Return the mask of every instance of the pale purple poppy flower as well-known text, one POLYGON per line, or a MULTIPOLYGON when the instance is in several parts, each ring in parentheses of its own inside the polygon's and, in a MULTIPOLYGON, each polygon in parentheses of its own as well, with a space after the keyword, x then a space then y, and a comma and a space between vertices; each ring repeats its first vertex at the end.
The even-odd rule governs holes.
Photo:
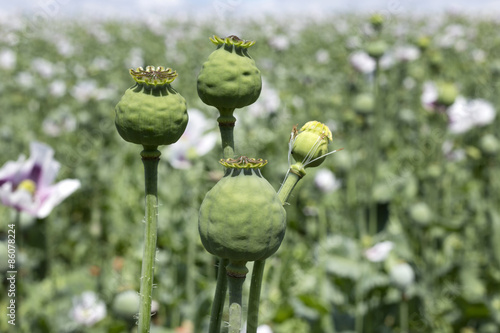
POLYGON ((394 246, 393 242, 389 241, 384 241, 379 243, 378 243, 368 249, 364 252, 365 256, 369 261, 374 262, 380 262, 386 259, 393 248, 394 246))
POLYGON ((33 216, 41 219, 47 217, 55 206, 56 206, 80 187, 80 181, 73 179, 66 179, 55 184, 53 183, 60 168, 60 164, 53 159, 54 151, 47 145, 33 141, 30 146, 30 158, 26 160, 25 156, 21 155, 17 161, 8 161, 0 170, 0 200, 4 205, 9 206, 33 216))
POLYGON ((0 66, 1 68, 9 70, 14 68, 16 64, 17 58, 16 53, 13 51, 9 49, 5 49, 0 52, 0 66))
POLYGON ((290 46, 290 41, 288 37, 284 35, 279 35, 272 37, 269 41, 270 46, 274 49, 278 51, 283 51, 287 50, 290 46))
POLYGON ((73 297, 73 306, 71 310, 70 315, 75 322, 82 325, 89 327, 100 321, 106 317, 107 312, 105 303, 101 300, 99 300, 98 296, 92 291, 86 291, 79 296, 73 297))
POLYGON ((25 72, 20 72, 17 76, 15 80, 15 82, 19 84, 21 87, 26 88, 32 88, 34 85, 34 79, 32 74, 28 72, 24 71, 25 72))
POLYGON ((330 60, 330 55, 328 51, 324 49, 321 49, 317 51, 315 55, 316 61, 321 64, 327 64, 330 60))
POLYGON ((446 112, 449 118, 449 124, 448 128, 451 133, 459 134, 464 133, 476 126, 484 126, 492 123, 496 116, 496 111, 491 103, 482 99, 478 99, 468 100, 461 96, 459 96, 446 112))
POLYGON ((420 53, 419 49, 414 46, 410 45, 403 45, 396 47, 393 52, 394 52, 394 57, 398 60, 402 62, 410 62, 416 60, 420 57, 420 53))
POLYGON ((430 110, 434 110, 438 99, 438 91, 436 86, 435 83, 431 82, 432 81, 428 81, 424 83, 423 87, 423 91, 421 97, 421 102, 425 109, 430 110))
POLYGON ((443 143, 442 147, 442 151, 445 156, 449 161, 458 162, 464 160, 466 157, 466 153, 464 149, 454 148, 454 143, 448 140, 447 140, 443 143))
POLYGON ((76 50, 76 48, 69 40, 65 38, 65 36, 61 34, 62 35, 56 36, 59 38, 54 38, 54 43, 57 49, 59 54, 65 57, 69 57, 73 56, 76 50))
POLYGON ((315 176, 314 181, 315 186, 323 192, 326 193, 330 193, 335 191, 341 187, 341 181, 336 178, 333 172, 328 169, 323 168, 323 169, 318 170, 315 176))
POLYGON ((59 136, 64 133, 73 132, 77 127, 77 119, 71 114, 67 108, 61 107, 61 109, 46 117, 42 123, 42 128, 43 132, 49 136, 54 137, 59 136))
POLYGON ((376 64, 375 60, 366 53, 362 51, 359 51, 352 53, 349 58, 349 61, 352 66, 358 71, 365 74, 369 74, 373 72, 376 68, 376 64))
POLYGON ((62 97, 66 92, 66 83, 62 80, 54 80, 49 86, 49 91, 52 96, 57 97, 62 97))
POLYGON ((191 167, 193 160, 200 156, 202 156, 211 151, 217 142, 218 134, 213 129, 215 122, 207 120, 203 113, 196 109, 188 109, 189 121, 185 131, 181 137, 176 143, 165 148, 164 153, 172 166, 177 169, 187 169, 191 167))
POLYGON ((52 77, 55 73, 55 65, 45 59, 41 58, 36 58, 32 61, 31 65, 32 69, 36 72, 42 77, 47 79, 52 77))
POLYGON ((248 107, 248 112, 254 116, 257 117, 265 116, 276 112, 280 106, 281 102, 279 92, 269 85, 268 80, 262 80, 262 92, 258 100, 254 103, 248 107))
POLYGON ((95 81, 93 80, 87 80, 79 82, 72 88, 71 93, 71 95, 78 101, 84 103, 95 97, 97 89, 97 85, 95 81))
POLYGON ((414 61, 420 57, 420 53, 419 49, 413 46, 409 45, 400 45, 389 51, 384 54, 380 60, 380 67, 384 69, 388 69, 394 66, 397 62, 402 63, 414 61))

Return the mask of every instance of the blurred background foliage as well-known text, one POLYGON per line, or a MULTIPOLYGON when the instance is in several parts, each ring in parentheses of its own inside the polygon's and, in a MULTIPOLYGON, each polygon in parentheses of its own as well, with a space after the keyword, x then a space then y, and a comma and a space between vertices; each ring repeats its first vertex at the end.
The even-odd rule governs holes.
MULTIPOLYGON (((264 17, 237 23, 239 37, 258 41, 249 51, 262 73, 264 83, 260 99, 252 106, 236 111, 235 139, 238 153, 270 160, 262 173, 277 190, 287 170, 288 135, 293 126, 314 119, 328 124, 335 137, 330 148, 344 148, 308 174, 297 186, 287 206, 288 230, 279 252, 268 260, 264 278, 260 320, 277 332, 403 332, 406 321, 410 332, 498 332, 500 323, 500 178, 498 117, 459 133, 450 130, 448 107, 426 108, 421 100, 426 82, 446 82, 467 100, 481 99, 497 110, 499 106, 500 44, 500 21, 455 14, 424 18, 387 17, 379 33, 364 15, 340 15, 317 21, 301 18, 264 17), (351 55, 370 50, 382 40, 386 49, 377 69, 357 70, 351 55), (370 257, 366 251, 383 242, 392 245, 380 259, 370 257)), ((126 291, 138 290, 143 232, 143 169, 138 146, 124 142, 114 128, 114 107, 124 91, 133 83, 127 69, 149 65, 172 67, 180 74, 172 86, 186 98, 190 112, 200 111, 206 118, 205 131, 217 133, 215 110, 201 103, 196 93, 196 78, 203 62, 214 49, 207 37, 233 35, 236 22, 228 21, 226 31, 210 22, 182 19, 136 22, 77 20, 57 20, 34 28, 18 17, 11 22, 2 22, 0 38, 0 88, 1 110, 0 135, 0 165, 27 153, 30 141, 41 141, 53 147, 62 165, 59 178, 78 178, 83 186, 42 221, 23 217, 18 236, 18 332, 130 332, 134 324, 134 300, 126 291), (82 293, 92 291, 108 309, 103 319, 85 326, 71 315, 82 293)), ((188 141, 184 155, 173 154, 174 146, 164 148, 159 170, 159 230, 155 298, 158 307, 152 332, 205 332, 215 285, 216 260, 202 248, 197 229, 197 212, 205 194, 222 175, 220 142, 207 153, 197 153, 197 143, 188 141), (174 157, 190 162, 180 169, 174 166, 174 157)), ((6 247, 7 225, 13 218, 12 209, 0 205, 0 246, 6 247)), ((6 307, 7 281, 3 278, 0 293, 0 308, 6 307)), ((5 274, 6 251, 1 251, 0 267, 5 274)), ((2 318, 0 331, 8 330, 2 318)))

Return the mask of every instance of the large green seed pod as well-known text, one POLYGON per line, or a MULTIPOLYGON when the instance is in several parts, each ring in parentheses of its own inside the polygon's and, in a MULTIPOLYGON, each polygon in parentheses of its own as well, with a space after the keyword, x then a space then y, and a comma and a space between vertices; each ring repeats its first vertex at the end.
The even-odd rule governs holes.
POLYGON ((126 141, 147 146, 169 145, 177 141, 183 133, 187 125, 188 119, 186 100, 169 84, 178 76, 176 72, 169 68, 158 67, 148 66, 145 71, 141 66, 135 70, 131 69, 130 73, 137 83, 127 90, 115 108, 115 125, 122 138, 126 141))
POLYGON ((197 84, 198 95, 205 104, 213 106, 219 109, 232 109, 245 107, 255 102, 260 95, 262 84, 260 71, 256 66, 254 61, 248 53, 248 48, 256 42, 242 40, 235 36, 230 36, 224 39, 215 36, 209 39, 217 45, 217 49, 210 55, 208 59, 203 65, 198 77, 197 84))
POLYGON ((259 168, 265 164, 264 160, 257 160, 241 157, 235 160, 231 159, 221 161, 227 168, 225 176, 207 193, 201 206, 199 214, 199 231, 202 243, 207 251, 214 255, 233 261, 247 261, 264 260, 276 252, 284 237, 286 225, 286 214, 281 202, 275 190, 261 174, 259 168))

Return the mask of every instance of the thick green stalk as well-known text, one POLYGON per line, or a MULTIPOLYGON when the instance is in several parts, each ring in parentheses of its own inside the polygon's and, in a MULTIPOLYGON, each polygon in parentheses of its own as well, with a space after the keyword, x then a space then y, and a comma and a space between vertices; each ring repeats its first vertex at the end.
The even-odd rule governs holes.
POLYGON ((248 310, 247 323, 247 333, 257 333, 260 299, 261 290, 263 274, 265 266, 265 260, 258 260, 254 262, 252 271, 250 291, 249 294, 248 310))
POLYGON ((404 294, 402 302, 401 301, 399 305, 400 325, 400 332, 403 333, 408 333, 409 331, 408 318, 408 301, 405 296, 404 294))
POLYGON ((362 297, 360 290, 359 283, 355 288, 355 303, 356 307, 355 314, 355 332, 358 333, 363 333, 364 319, 364 314, 363 314, 361 309, 362 297))
POLYGON ((234 109, 219 109, 220 116, 217 120, 219 124, 219 127, 222 141, 223 157, 225 159, 229 158, 233 158, 235 153, 234 142, 233 130, 235 125, 236 119, 233 115, 234 109))
POLYGON ((232 260, 226 268, 229 291, 229 302, 230 306, 229 311, 229 333, 239 333, 241 329, 242 317, 242 287, 249 269, 246 268, 246 262, 233 262, 232 260))
POLYGON ((226 267, 228 264, 228 260, 226 259, 219 258, 219 264, 217 280, 216 289, 212 306, 211 313, 209 328, 209 333, 219 333, 220 331, 223 311, 227 288, 227 284, 226 267))
MULTIPOLYGON (((227 259, 219 258, 219 265, 217 279, 216 289, 212 306, 209 328, 209 333, 220 333, 221 323, 227 288, 227 284, 226 267, 229 262, 227 259)), ((219 109, 220 117, 217 119, 221 135, 223 155, 223 159, 233 158, 235 153, 234 144, 234 137, 233 132, 236 119, 233 115, 234 109, 219 109)))
POLYGON ((291 169, 290 169, 286 176, 284 181, 281 187, 278 192, 278 196, 283 205, 285 205, 285 204, 299 180, 305 175, 305 173, 300 175, 296 172, 291 169))
POLYGON ((143 147, 145 148, 141 153, 142 160, 144 165, 145 183, 145 225, 143 258, 140 287, 140 302, 138 328, 138 333, 148 333, 150 329, 151 315, 151 307, 155 259, 156 251, 157 233, 158 211, 157 182, 157 169, 161 153, 157 149, 157 147, 143 147))
POLYGON ((371 169, 371 175, 369 187, 370 194, 369 198, 369 208, 368 229, 371 236, 375 235, 377 232, 377 203, 373 195, 374 191, 373 190, 376 181, 379 149, 378 138, 378 134, 380 130, 382 113, 380 101, 379 90, 379 59, 376 59, 376 68, 374 72, 373 89, 373 93, 375 102, 374 113, 374 120, 371 125, 370 134, 371 138, 370 139, 371 143, 370 152, 368 156, 371 165, 374 165, 371 169))
MULTIPOLYGON (((263 274, 265 266, 265 260, 256 260, 252 269, 251 284, 249 295, 247 323, 247 333, 257 333, 259 312, 260 298, 263 274)), ((302 177, 295 172, 289 171, 285 177, 285 179, 281 187, 278 192, 278 195, 283 205, 285 204, 295 186, 302 177)))

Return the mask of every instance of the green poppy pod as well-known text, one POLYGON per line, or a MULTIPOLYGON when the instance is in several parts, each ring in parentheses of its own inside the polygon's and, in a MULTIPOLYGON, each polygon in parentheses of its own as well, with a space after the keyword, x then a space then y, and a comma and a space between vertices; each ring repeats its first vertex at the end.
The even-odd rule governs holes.
POLYGON ((437 85, 438 96, 437 103, 444 106, 448 107, 450 106, 455 102, 456 98, 459 94, 459 93, 456 87, 453 83, 445 82, 439 82, 437 85))
POLYGON ((247 261, 264 260, 276 252, 280 246, 284 236, 286 227, 286 213, 275 190, 262 175, 259 168, 268 163, 261 159, 250 159, 244 156, 237 159, 221 160, 221 164, 227 167, 225 175, 206 195, 201 206, 199 214, 199 231, 202 243, 207 251, 214 255, 233 261, 247 261))
POLYGON ((388 47, 385 41, 381 40, 377 40, 377 41, 370 42, 366 47, 366 52, 372 57, 376 59, 380 59, 384 54, 386 51, 388 47))
POLYGON ((211 40, 218 48, 209 56, 207 61, 203 65, 197 80, 197 89, 200 99, 206 104, 220 109, 230 109, 241 108, 250 105, 256 101, 260 94, 262 86, 261 74, 254 61, 248 53, 248 48, 256 42, 242 40, 235 36, 230 36, 224 39, 214 36, 211 40))
POLYGON ((169 68, 148 66, 145 71, 141 66, 135 70, 131 69, 130 73, 137 83, 127 90, 115 108, 115 125, 121 137, 126 141, 147 146, 169 145, 176 142, 182 135, 187 125, 188 119, 186 100, 169 84, 178 76, 176 72, 169 68))

